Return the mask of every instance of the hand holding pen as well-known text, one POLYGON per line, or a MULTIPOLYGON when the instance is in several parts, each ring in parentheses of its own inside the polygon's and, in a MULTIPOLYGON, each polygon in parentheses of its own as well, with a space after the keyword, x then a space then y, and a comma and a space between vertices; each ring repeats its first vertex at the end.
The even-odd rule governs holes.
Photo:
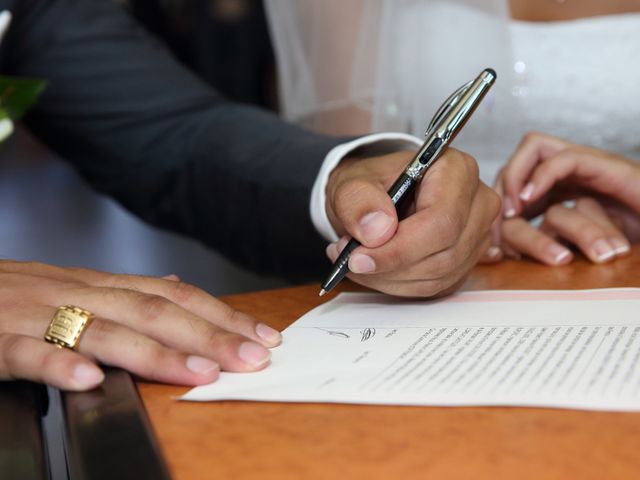
POLYGON ((349 276, 359 283, 392 294, 404 296, 431 296, 447 290, 460 281, 487 247, 489 227, 499 208, 499 198, 478 179, 477 166, 472 158, 458 151, 446 149, 495 79, 495 72, 485 69, 478 78, 457 90, 436 114, 429 127, 424 145, 407 166, 408 153, 402 153, 355 161, 334 173, 328 187, 328 212, 333 225, 356 238, 338 260, 338 245, 334 244, 328 248, 328 256, 338 264, 322 287, 328 291, 345 275, 348 265, 353 273, 349 276), (396 211, 408 198, 414 201, 408 206, 410 215, 399 224, 396 211), (366 237, 367 223, 381 230, 387 227, 378 238, 366 237), (432 170, 423 183, 418 184, 427 170, 432 170), (447 158, 446 162, 435 162, 441 155, 447 158), (383 194, 384 188, 389 188, 389 194, 383 194))

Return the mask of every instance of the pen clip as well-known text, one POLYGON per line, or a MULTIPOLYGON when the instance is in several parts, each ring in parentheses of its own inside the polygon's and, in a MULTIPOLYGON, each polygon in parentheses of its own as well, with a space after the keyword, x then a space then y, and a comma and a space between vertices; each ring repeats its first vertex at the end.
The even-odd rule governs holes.
POLYGON ((425 136, 429 136, 432 132, 435 127, 442 118, 448 113, 450 109, 454 107, 470 86, 473 84, 474 80, 471 80, 460 87, 451 94, 443 103, 436 112, 433 117, 425 133, 425 136))

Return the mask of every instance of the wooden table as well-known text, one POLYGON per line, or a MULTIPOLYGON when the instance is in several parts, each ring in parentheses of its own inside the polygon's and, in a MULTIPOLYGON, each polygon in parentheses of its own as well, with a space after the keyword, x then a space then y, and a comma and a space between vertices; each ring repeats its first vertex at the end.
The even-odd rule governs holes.
MULTIPOLYGON (((139 383, 139 389, 167 462, 176 479, 428 479, 640 479, 640 414, 524 408, 450 408, 230 402, 204 403, 177 402, 172 398, 185 392, 185 388, 139 383)), ((561 289, 640 286, 640 248, 635 248, 630 257, 603 266, 594 266, 580 260, 567 267, 551 268, 527 262, 506 262, 497 266, 477 268, 466 283, 465 289, 561 289)), ((318 286, 308 286, 225 297, 229 304, 283 329, 302 314, 325 300, 317 297, 318 286)))

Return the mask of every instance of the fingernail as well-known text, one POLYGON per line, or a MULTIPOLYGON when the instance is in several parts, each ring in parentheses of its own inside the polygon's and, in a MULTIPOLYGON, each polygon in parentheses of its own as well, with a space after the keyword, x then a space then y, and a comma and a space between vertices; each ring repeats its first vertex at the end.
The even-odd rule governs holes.
POLYGON ((256 332, 258 336, 267 342, 271 344, 278 344, 282 341, 282 336, 280 332, 274 329, 263 323, 259 323, 256 327, 256 332))
POLYGON ((177 275, 173 274, 168 274, 170 275, 163 276, 162 279, 173 281, 180 281, 180 279, 177 275))
POLYGON ((502 251, 500 247, 496 246, 492 246, 487 250, 487 255, 490 259, 494 259, 501 255, 502 251))
POLYGON ((197 356, 192 355, 187 358, 186 365, 188 369, 197 374, 206 374, 211 372, 217 369, 219 369, 219 365, 215 362, 209 359, 203 357, 197 356))
POLYGON ((503 200, 504 216, 506 218, 511 218, 515 216, 516 214, 515 208, 513 207, 513 203, 509 196, 505 196, 503 200))
POLYGON ((608 241, 604 239, 600 239, 593 244, 591 248, 592 255, 598 263, 604 262, 612 258, 615 254, 614 250, 608 241))
POLYGON ((520 198, 524 201, 529 201, 531 198, 533 194, 535 188, 533 183, 529 182, 524 188, 520 194, 520 198))
POLYGON ((375 271, 376 267, 375 261, 370 256, 363 254, 355 254, 350 257, 349 262, 349 269, 354 273, 359 274, 370 273, 375 271))
POLYGON ((93 365, 88 365, 83 363, 76 366, 73 371, 73 377, 79 388, 86 388, 95 386, 101 383, 104 379, 104 373, 97 367, 93 365))
POLYGON ((363 240, 368 241, 373 241, 383 236, 392 226, 394 222, 392 218, 381 210, 377 212, 373 212, 366 215, 360 220, 359 229, 363 240))
POLYGON ((560 265, 565 261, 571 256, 571 252, 566 248, 556 244, 550 247, 549 252, 552 258, 555 265, 560 265))
POLYGON ((334 262, 338 255, 337 246, 337 242, 336 242, 329 244, 326 248, 326 254, 328 258, 332 261, 334 262))
POLYGON ((346 236, 344 236, 339 239, 336 246, 338 256, 339 255, 349 242, 350 238, 346 236))
POLYGON ((624 255, 630 251, 630 246, 625 240, 615 237, 608 240, 614 250, 615 255, 624 255))
POLYGON ((262 365, 269 361, 271 354, 268 349, 254 342, 245 342, 241 344, 238 353, 239 357, 245 362, 252 366, 257 367, 262 365))

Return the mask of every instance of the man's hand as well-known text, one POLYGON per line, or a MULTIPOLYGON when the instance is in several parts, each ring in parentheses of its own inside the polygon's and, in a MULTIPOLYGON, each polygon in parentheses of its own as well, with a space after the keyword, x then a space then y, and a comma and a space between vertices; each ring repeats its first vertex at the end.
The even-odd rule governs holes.
POLYGON ((150 380, 181 385, 199 385, 215 381, 221 370, 245 372, 266 368, 270 358, 268 348, 278 345, 282 339, 280 333, 251 317, 236 311, 197 288, 181 282, 174 275, 162 279, 128 275, 117 275, 82 269, 62 268, 36 263, 0 261, 0 379, 25 379, 46 383, 66 390, 84 390, 97 386, 104 377, 97 364, 117 366, 150 380), (76 351, 58 348, 44 341, 43 337, 48 324, 59 306, 76 305, 93 313, 96 317, 86 328, 76 351))
MULTIPOLYGON (((393 295, 423 297, 447 293, 459 285, 479 258, 488 249, 490 225, 500 210, 500 198, 479 180, 477 164, 473 158, 455 149, 449 149, 427 173, 416 189, 414 200, 399 221, 394 205, 386 192, 414 155, 406 152, 364 159, 346 159, 332 173, 327 188, 327 210, 330 221, 338 233, 356 238, 362 245, 352 253, 349 263, 349 278, 361 284, 393 295)), ((339 243, 328 245, 327 254, 333 262, 348 240, 344 236, 339 243)))

